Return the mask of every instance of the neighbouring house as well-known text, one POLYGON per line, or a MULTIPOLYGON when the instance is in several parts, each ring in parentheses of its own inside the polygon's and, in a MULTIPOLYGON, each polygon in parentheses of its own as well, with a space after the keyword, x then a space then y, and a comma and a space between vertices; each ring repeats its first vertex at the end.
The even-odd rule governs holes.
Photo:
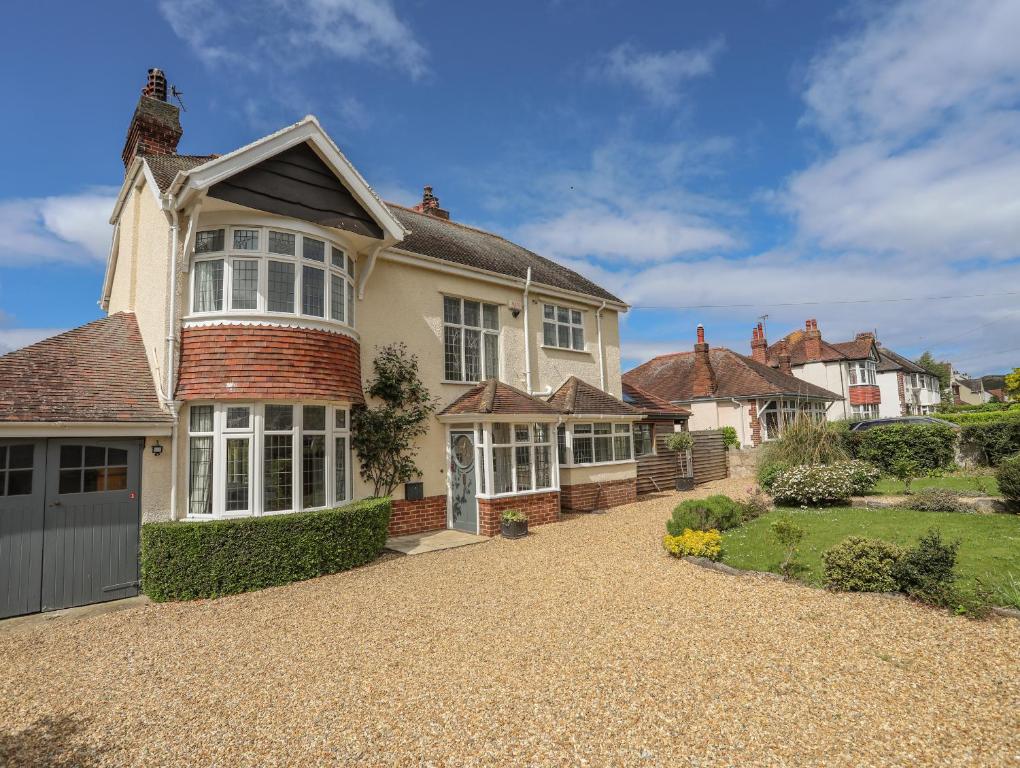
MULTIPOLYGON (((622 400, 619 315, 629 307, 616 296, 577 273, 496 235, 457 223, 427 186, 420 204, 407 208, 383 202, 312 116, 227 154, 180 154, 177 148, 183 132, 162 72, 152 69, 132 117, 122 154, 125 176, 112 214, 113 238, 99 303, 107 317, 0 358, 0 551, 8 554, 0 564, 0 617, 115 598, 138 592, 139 525, 143 521, 224 519, 327 508, 372 494, 351 451, 351 410, 366 402, 363 387, 378 346, 401 341, 418 356, 422 378, 441 404, 417 453, 421 477, 396 489, 390 534, 449 528, 492 536, 504 508, 521 508, 538 524, 558 519, 561 510, 601 508, 634 500, 637 480, 633 427, 645 419, 645 408, 622 400)), ((655 402, 654 413, 682 422, 687 412, 655 402)))
POLYGON ((985 388, 983 378, 971 378, 965 373, 958 371, 954 367, 951 374, 951 388, 954 404, 959 405, 979 405, 990 401, 992 396, 985 388))
MULTIPOLYGON (((780 368, 773 368, 761 359, 743 356, 726 348, 711 348, 705 340, 704 327, 699 325, 693 351, 668 354, 656 357, 623 374, 624 385, 647 393, 672 406, 678 406, 690 411, 689 426, 691 430, 716 429, 729 426, 734 428, 742 446, 751 447, 779 436, 784 426, 800 414, 807 414, 822 419, 831 403, 840 400, 840 395, 813 383, 801 380, 790 373, 790 354, 779 354, 780 368)), ((763 335, 758 346, 765 345, 763 335)), ((758 328, 754 336, 758 342, 758 328)))
POLYGON ((879 406, 879 417, 886 418, 913 415, 925 415, 934 413, 941 401, 939 379, 918 364, 878 343, 879 359, 876 369, 881 398, 879 406))

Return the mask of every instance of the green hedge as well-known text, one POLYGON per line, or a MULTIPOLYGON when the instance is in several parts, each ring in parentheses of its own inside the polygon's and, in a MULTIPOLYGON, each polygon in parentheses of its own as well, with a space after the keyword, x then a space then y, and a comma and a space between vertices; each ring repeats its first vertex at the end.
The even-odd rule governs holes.
POLYGON ((988 410, 951 413, 937 413, 936 417, 959 425, 995 423, 1002 422, 1020 423, 1020 409, 1012 409, 1006 410, 988 410))
POLYGON ((983 462, 990 466, 996 466, 1005 458, 1020 451, 1020 418, 982 423, 965 424, 961 430, 961 441, 964 447, 978 454, 983 462))
POLYGON ((955 449, 958 436, 957 430, 950 426, 938 424, 897 424, 848 433, 847 438, 849 448, 854 458, 861 459, 889 472, 897 461, 904 460, 916 462, 921 470, 927 471, 951 468, 955 462, 955 449))
POLYGON ((345 570, 368 563, 379 554, 385 542, 391 511, 390 499, 385 498, 360 501, 340 508, 318 511, 225 520, 146 523, 141 528, 141 567, 143 592, 156 601, 209 598, 255 590, 345 570))

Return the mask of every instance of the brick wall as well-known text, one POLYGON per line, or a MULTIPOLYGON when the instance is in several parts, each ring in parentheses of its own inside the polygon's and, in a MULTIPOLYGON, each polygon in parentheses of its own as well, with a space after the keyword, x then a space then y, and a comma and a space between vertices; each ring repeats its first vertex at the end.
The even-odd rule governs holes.
POLYGON ((389 536, 395 536, 447 528, 447 499, 446 495, 429 496, 419 501, 396 500, 392 501, 392 514, 388 532, 389 536))
POLYGON ((637 478, 631 478, 598 483, 594 482, 561 486, 560 496, 562 509, 578 512, 588 512, 599 509, 605 509, 630 503, 636 501, 637 489, 637 478))
POLYGON ((900 412, 901 416, 906 416, 909 410, 908 407, 905 388, 905 374, 901 371, 896 372, 897 382, 897 387, 900 406, 900 412))
POLYGON ((494 499, 478 499, 479 517, 479 533, 484 536, 496 536, 500 531, 500 516, 503 511, 509 509, 519 509, 527 515, 529 528, 548 523, 557 522, 560 518, 560 493, 555 491, 494 499))
POLYGON ((758 415, 758 404, 757 400, 750 400, 748 410, 751 427, 751 431, 752 445, 755 447, 760 446, 762 442, 762 426, 761 421, 758 415))
POLYGON ((879 404, 881 401, 880 389, 878 385, 869 385, 854 385, 849 387, 849 399, 851 405, 866 405, 879 404))

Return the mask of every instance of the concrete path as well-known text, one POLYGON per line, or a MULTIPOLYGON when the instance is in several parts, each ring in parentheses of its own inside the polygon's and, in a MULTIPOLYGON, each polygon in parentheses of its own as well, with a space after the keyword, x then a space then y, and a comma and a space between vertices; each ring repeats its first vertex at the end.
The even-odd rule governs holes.
POLYGON ((26 630, 44 625, 54 626, 137 607, 151 603, 150 599, 142 594, 138 596, 66 609, 57 610, 0 620, 0 636, 26 630))
POLYGON ((488 541, 489 538, 449 529, 395 537, 388 539, 385 545, 386 549, 409 555, 414 555, 443 550, 456 548, 488 541))

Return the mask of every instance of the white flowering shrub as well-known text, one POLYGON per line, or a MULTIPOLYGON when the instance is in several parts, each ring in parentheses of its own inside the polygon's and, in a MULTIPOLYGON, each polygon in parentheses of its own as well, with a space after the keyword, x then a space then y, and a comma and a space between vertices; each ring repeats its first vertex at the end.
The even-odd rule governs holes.
POLYGON ((820 505, 836 503, 871 490, 879 478, 881 471, 866 462, 855 460, 847 460, 825 465, 802 465, 783 471, 773 482, 771 493, 777 502, 801 505, 820 505))

